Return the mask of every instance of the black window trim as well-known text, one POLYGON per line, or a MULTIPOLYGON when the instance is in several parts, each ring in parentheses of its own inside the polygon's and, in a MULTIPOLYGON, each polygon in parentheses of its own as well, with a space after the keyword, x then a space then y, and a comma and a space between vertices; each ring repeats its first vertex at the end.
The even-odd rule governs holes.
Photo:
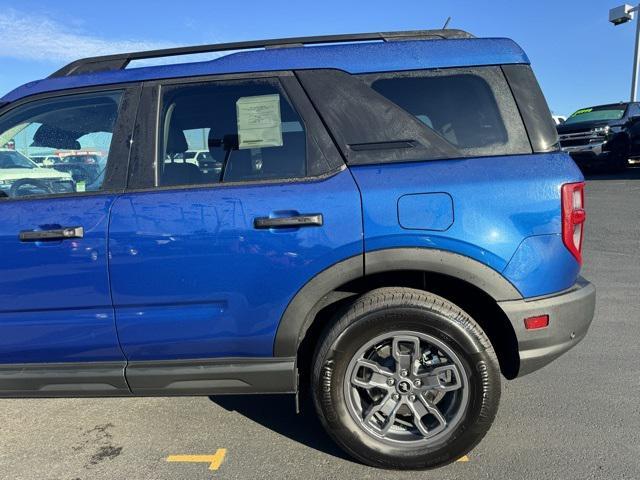
POLYGON ((71 198, 100 196, 117 194, 125 191, 127 175, 130 160, 131 146, 134 142, 133 129, 139 106, 143 83, 139 82, 128 82, 124 83, 75 88, 43 93, 25 97, 0 107, 0 118, 16 109, 33 103, 73 96, 97 93, 107 93, 121 91, 122 95, 109 151, 109 156, 102 189, 95 191, 33 195, 21 197, 0 197, 0 203, 51 200, 71 198))
POLYGON ((530 64, 508 64, 500 66, 513 96, 524 124, 533 153, 551 153, 560 151, 560 145, 555 123, 543 93, 530 64))
POLYGON ((126 188, 126 193, 165 191, 200 190, 215 188, 230 188, 242 186, 256 186, 295 183, 306 183, 323 181, 339 173, 347 168, 337 148, 316 111, 295 76, 293 70, 283 70, 197 76, 165 79, 160 79, 144 82, 142 97, 135 129, 139 131, 153 132, 153 137, 133 144, 126 188), (326 158, 330 168, 319 174, 302 177, 224 182, 162 186, 157 184, 156 166, 161 153, 162 146, 160 141, 162 104, 162 89, 171 86, 210 83, 221 81, 273 78, 278 80, 289 101, 303 123, 307 136, 307 142, 311 137, 315 141, 321 154, 326 158), (150 98, 154 99, 153 106, 148 102, 150 98))

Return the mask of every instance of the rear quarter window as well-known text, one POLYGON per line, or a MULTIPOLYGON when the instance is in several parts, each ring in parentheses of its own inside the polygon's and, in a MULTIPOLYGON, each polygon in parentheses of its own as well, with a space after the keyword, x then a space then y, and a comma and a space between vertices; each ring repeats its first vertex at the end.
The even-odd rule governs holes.
POLYGON ((489 66, 353 75, 336 69, 302 70, 295 72, 330 131, 348 164, 354 165, 433 160, 532 153, 532 147, 515 100, 501 68, 489 66))
POLYGON ((527 134, 510 90, 499 67, 478 67, 474 68, 370 74, 362 76, 363 80, 375 91, 417 118, 428 128, 456 149, 459 157, 502 155, 532 153, 527 134))

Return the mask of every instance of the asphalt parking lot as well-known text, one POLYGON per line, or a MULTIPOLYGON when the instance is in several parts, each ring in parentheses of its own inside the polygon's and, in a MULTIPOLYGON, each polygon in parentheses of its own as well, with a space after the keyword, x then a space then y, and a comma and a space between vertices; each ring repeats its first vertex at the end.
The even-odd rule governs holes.
POLYGON ((600 175, 589 178, 587 190, 588 222, 583 275, 593 281, 598 289, 596 318, 588 336, 578 347, 544 369, 522 379, 503 384, 502 400, 497 420, 485 440, 462 462, 431 472, 392 472, 375 470, 351 461, 328 439, 311 413, 296 416, 292 397, 252 397, 37 400, 0 400, 0 479, 168 479, 251 478, 383 478, 494 479, 640 479, 640 303, 637 296, 640 283, 640 168, 615 176, 600 175), (199 455, 203 457, 169 457, 177 455, 199 455))

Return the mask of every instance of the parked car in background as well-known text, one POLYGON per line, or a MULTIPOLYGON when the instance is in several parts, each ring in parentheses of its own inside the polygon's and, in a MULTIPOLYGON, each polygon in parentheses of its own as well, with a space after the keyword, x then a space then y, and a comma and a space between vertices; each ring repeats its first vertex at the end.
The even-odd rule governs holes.
POLYGON ((561 148, 570 154, 581 168, 600 168, 615 171, 620 171, 627 168, 630 160, 640 159, 640 103, 618 103, 590 107, 580 109, 574 113, 561 125, 557 126, 561 148))
POLYGON ((83 186, 94 184, 104 172, 106 164, 104 153, 95 151, 77 151, 73 150, 60 152, 55 155, 52 167, 56 170, 70 173, 76 182, 83 186))
POLYGON ((75 191, 75 184, 70 174, 56 171, 51 169, 41 167, 18 151, 11 149, 0 149, 0 197, 18 197, 59 193, 70 193, 75 191))
MULTIPOLYGON (((0 139, 27 125, 25 145, 66 151, 61 165, 99 165, 90 151, 104 145, 106 175, 89 190, 17 199, 13 193, 0 201, 0 397, 203 395, 305 393, 330 436, 355 459, 380 468, 428 469, 455 461, 479 444, 496 418, 503 380, 521 377, 544 367, 585 338, 595 310, 595 287, 581 277, 585 179, 569 155, 558 149, 558 136, 546 102, 524 51, 510 39, 478 38, 457 29, 272 40, 128 54, 76 61, 41 81, 28 83, 0 99, 0 139), (126 69, 130 61, 195 52, 236 52, 206 62, 126 69), (206 144, 211 158, 223 162, 218 175, 209 175, 208 155, 193 146, 206 144)), ((528 410, 535 399, 525 398, 521 407, 528 410)), ((540 396, 554 395, 552 383, 540 396)))
POLYGON ((210 151, 208 150, 189 150, 183 155, 186 162, 192 161, 201 169, 202 174, 212 176, 220 176, 222 169, 223 161, 214 159, 210 151))
POLYGON ((52 167, 55 163, 59 161, 59 157, 56 155, 29 155, 30 159, 40 166, 47 167, 52 167))

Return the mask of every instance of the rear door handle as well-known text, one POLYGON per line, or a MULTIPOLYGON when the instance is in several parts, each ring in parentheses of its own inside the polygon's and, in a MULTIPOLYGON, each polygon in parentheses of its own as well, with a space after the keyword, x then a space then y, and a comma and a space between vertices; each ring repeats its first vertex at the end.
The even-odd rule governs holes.
POLYGON ((84 229, 80 225, 75 227, 65 227, 57 229, 47 230, 25 230, 20 232, 19 237, 21 242, 31 242, 47 240, 59 240, 83 238, 84 234, 84 229))
POLYGON ((258 217, 254 219, 254 227, 257 229, 285 228, 295 228, 313 226, 323 226, 323 214, 302 214, 304 215, 299 215, 287 217, 278 217, 274 218, 266 217, 258 217))

